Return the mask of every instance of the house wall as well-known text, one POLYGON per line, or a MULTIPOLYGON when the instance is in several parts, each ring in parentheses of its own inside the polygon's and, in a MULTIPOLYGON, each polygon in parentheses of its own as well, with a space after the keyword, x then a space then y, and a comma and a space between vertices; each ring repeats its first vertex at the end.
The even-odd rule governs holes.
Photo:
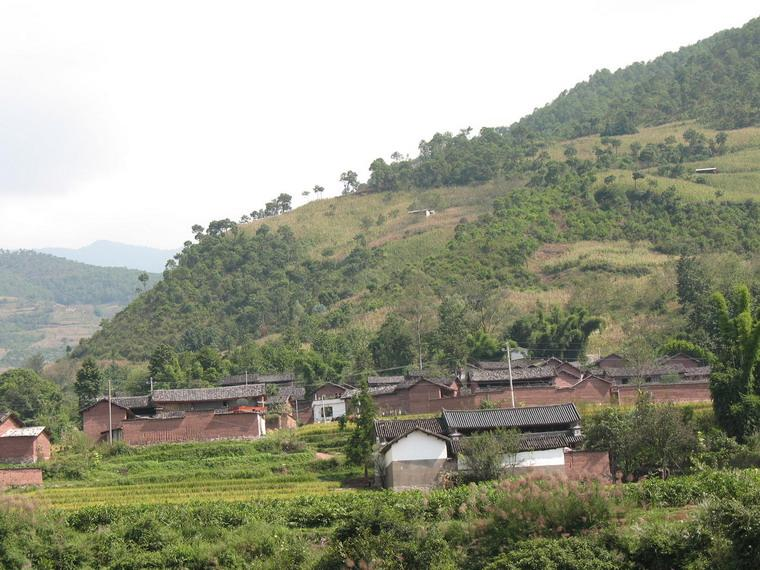
POLYGON ((31 463, 35 463, 37 459, 36 454, 36 437, 0 437, 0 463, 18 463, 22 464, 31 463))
MULTIPOLYGON (((82 412, 83 432, 92 440, 97 441, 107 437, 107 433, 103 436, 103 432, 108 432, 108 401, 102 401, 82 412)), ((112 425, 115 430, 122 426, 122 422, 127 419, 127 411, 119 407, 112 404, 112 425)))
POLYGON ((31 468, 26 469, 0 469, 0 489, 7 487, 18 486, 42 486, 43 482, 41 469, 31 468))
MULTIPOLYGON (((501 465, 504 467, 519 470, 526 470, 536 468, 556 468, 560 471, 564 470, 565 458, 563 448, 531 451, 517 453, 516 456, 510 455, 505 455, 501 465)), ((460 471, 466 471, 470 469, 464 456, 459 455, 457 461, 457 466, 460 471)))
POLYGON ((226 408, 231 408, 237 406, 254 406, 261 405, 265 398, 263 397, 250 399, 246 398, 242 398, 226 400, 191 402, 157 402, 155 406, 163 411, 211 411, 226 408))
POLYGON ((394 462, 419 461, 434 461, 446 459, 447 455, 447 445, 445 441, 420 431, 414 431, 394 443, 387 451, 384 457, 384 462, 386 466, 394 462))
POLYGON ((402 461, 395 461, 386 466, 384 476, 384 486, 395 490, 412 489, 424 489, 433 487, 439 482, 441 474, 448 470, 456 470, 456 463, 445 459, 402 461))
POLYGON ((51 443, 49 438, 47 434, 43 432, 36 438, 35 447, 35 461, 46 461, 50 459, 51 455, 51 443))
POLYGON ((250 439, 259 437, 265 433, 264 419, 261 414, 255 413, 227 414, 216 414, 206 411, 188 411, 183 418, 161 419, 132 419, 124 421, 121 425, 122 431, 122 440, 131 445, 138 445, 169 442, 194 441, 241 438, 250 439))
POLYGON ((10 416, 4 420, 0 425, 0 435, 11 429, 23 427, 23 424, 13 416, 10 416))
POLYGON ((374 396, 373 398, 377 405, 379 411, 386 413, 425 413, 439 411, 441 406, 433 402, 440 402, 442 397, 447 391, 439 386, 426 382, 420 382, 409 388, 400 390, 390 394, 383 394, 374 396))
POLYGON ((330 421, 346 415, 346 404, 345 400, 339 399, 326 399, 312 402, 312 407, 313 421, 316 422, 330 421), (332 408, 332 416, 326 414, 328 408, 332 408), (323 418, 323 411, 325 412, 325 416, 323 418))
POLYGON ((317 389, 314 393, 314 400, 323 399, 336 399, 340 397, 345 391, 345 389, 331 384, 326 384, 317 389))
POLYGON ((648 392, 651 396, 653 402, 666 403, 708 402, 712 400, 708 381, 698 382, 666 384, 622 385, 614 387, 618 403, 625 405, 635 404, 640 390, 648 392))
POLYGON ((567 451, 565 454, 565 472, 569 478, 578 479, 594 479, 602 481, 611 481, 612 478, 608 452, 599 451, 567 451))
POLYGON ((291 414, 283 413, 278 416, 265 419, 266 427, 267 430, 287 429, 297 428, 297 424, 296 419, 291 414))

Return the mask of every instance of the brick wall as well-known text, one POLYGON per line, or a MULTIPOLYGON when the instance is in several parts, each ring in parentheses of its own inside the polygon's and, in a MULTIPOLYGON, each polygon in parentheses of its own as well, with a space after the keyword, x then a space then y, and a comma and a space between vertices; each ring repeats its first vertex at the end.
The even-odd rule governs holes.
POLYGON ((50 459, 51 455, 51 443, 49 438, 46 433, 42 432, 37 438, 37 440, 35 443, 35 455, 37 461, 46 461, 50 459))
POLYGON ((124 421, 121 425, 122 431, 122 439, 130 445, 137 445, 168 442, 195 441, 241 438, 252 439, 260 436, 259 424, 261 415, 256 413, 224 414, 216 414, 206 411, 188 411, 183 418, 163 419, 132 419, 124 421))
POLYGON ((6 420, 0 423, 0 435, 4 433, 10 429, 22 427, 23 424, 13 416, 9 416, 6 420))
POLYGON ((607 452, 597 451, 565 451, 565 472, 569 478, 578 479, 594 479, 602 481, 611 481, 612 479, 610 468, 609 456, 607 452))
POLYGON ((319 399, 335 399, 340 397, 345 391, 345 389, 331 384, 325 384, 314 392, 313 398, 316 400, 319 399))
MULTIPOLYGON (((93 440, 107 439, 107 433, 103 436, 103 432, 108 432, 109 421, 108 420, 108 402, 102 401, 82 412, 83 428, 84 433, 93 440)), ((112 423, 113 429, 121 428, 122 423, 127 417, 127 411, 122 408, 112 404, 112 423)))
POLYGON ((32 463, 36 462, 35 443, 37 438, 33 437, 0 437, 0 462, 5 463, 32 463))
POLYGON ((31 468, 29 469, 0 469, 0 488, 15 486, 42 486, 43 482, 41 469, 31 468))
POLYGON ((709 381, 703 382, 684 383, 674 384, 645 384, 640 386, 634 385, 623 385, 614 387, 614 392, 617 396, 617 400, 620 404, 627 405, 635 404, 638 397, 639 390, 647 391, 651 396, 652 401, 660 403, 669 402, 674 403, 707 402, 711 401, 711 393, 709 387, 709 381))

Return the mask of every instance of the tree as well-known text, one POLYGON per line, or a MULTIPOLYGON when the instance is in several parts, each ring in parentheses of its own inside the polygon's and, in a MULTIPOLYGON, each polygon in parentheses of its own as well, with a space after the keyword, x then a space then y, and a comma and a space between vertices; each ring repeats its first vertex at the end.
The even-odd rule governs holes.
POLYGON ((746 285, 741 285, 735 289, 731 304, 720 291, 713 294, 712 299, 719 327, 719 338, 717 344, 719 365, 715 367, 711 376, 711 389, 716 417, 729 434, 742 439, 760 428, 760 392, 757 381, 758 368, 760 364, 760 320, 753 309, 751 295, 746 285))
POLYGON ((351 170, 343 172, 340 176, 339 181, 343 183, 343 194, 345 195, 353 193, 357 190, 359 183, 358 174, 351 170))
POLYGON ((74 388, 79 400, 79 406, 82 407, 93 401, 101 392, 101 388, 103 379, 103 375, 95 360, 90 356, 83 361, 81 368, 77 372, 74 388))
POLYGON ((395 314, 391 312, 368 346, 372 353, 375 366, 381 370, 404 367, 414 362, 414 353, 412 348, 414 344, 414 339, 405 321, 395 314))
POLYGON ((374 464, 373 460, 374 440, 374 422, 376 415, 376 405, 369 392, 368 385, 366 379, 361 382, 358 394, 353 398, 352 403, 357 414, 356 425, 350 437, 346 451, 347 458, 352 464, 364 467, 365 479, 368 479, 368 467, 374 464))
POLYGON ((51 418, 59 415, 62 401, 62 394, 60 388, 50 381, 40 376, 32 370, 22 369, 13 369, 0 374, 0 410, 15 412, 23 422, 35 423, 41 418, 51 418))
POLYGON ((158 346, 151 355, 149 362, 149 372, 154 381, 164 383, 171 387, 176 387, 183 383, 185 375, 181 367, 175 349, 164 343, 158 346))
POLYGON ((490 360, 498 358, 504 353, 503 349, 497 338, 480 329, 475 333, 467 336, 467 344, 471 358, 478 360, 490 360))
POLYGON ((138 281, 142 284, 143 290, 144 292, 147 288, 147 284, 150 278, 149 274, 145 271, 142 271, 138 276, 138 281))
POLYGON ((194 224, 191 229, 194 235, 195 239, 199 241, 203 236, 204 234, 204 230, 203 226, 196 224, 194 224))
POLYGON ((510 338, 514 340, 521 346, 537 349, 541 356, 553 355, 559 358, 584 359, 589 336, 603 327, 604 322, 601 318, 590 315, 586 309, 578 307, 567 310, 554 306, 547 313, 542 306, 534 313, 517 320, 510 329, 510 338))
POLYGON ((637 189, 637 181, 642 179, 646 177, 645 176, 644 174, 638 171, 636 171, 632 173, 632 177, 634 182, 634 189, 637 189))
POLYGON ((319 194, 320 198, 325 189, 324 187, 319 185, 315 185, 312 190, 312 191, 315 195, 319 194))
POLYGON ((486 431, 463 437, 460 442, 462 454, 466 461, 466 465, 474 479, 478 481, 485 481, 499 478, 507 466, 516 466, 516 455, 519 450, 520 432, 516 430, 495 430, 493 431, 486 431))
POLYGON ((42 374, 45 364, 45 356, 41 353, 37 352, 31 356, 26 359, 23 364, 23 368, 32 370, 38 374, 42 374))
POLYGON ((467 306, 464 300, 458 295, 446 296, 438 309, 438 326, 434 334, 436 348, 440 353, 439 359, 442 359, 449 368, 453 368, 464 363, 469 353, 469 349, 467 344, 468 328, 466 316, 467 306))

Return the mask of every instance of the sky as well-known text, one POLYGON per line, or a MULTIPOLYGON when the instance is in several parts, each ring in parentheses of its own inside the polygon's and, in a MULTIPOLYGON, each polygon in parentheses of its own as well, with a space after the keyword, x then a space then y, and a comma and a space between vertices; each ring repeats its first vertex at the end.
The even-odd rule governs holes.
POLYGON ((284 191, 302 204, 301 192, 322 184, 326 196, 340 194, 339 173, 354 169, 364 181, 370 161, 397 151, 415 156, 418 143, 439 131, 509 125, 601 68, 615 69, 674 50, 760 15, 757 2, 684 0, 499 2, 493 1, 304 1, 253 2, 215 1, 0 1, 0 248, 79 247, 100 239, 175 249, 191 236, 191 225, 229 217, 235 221, 284 191))

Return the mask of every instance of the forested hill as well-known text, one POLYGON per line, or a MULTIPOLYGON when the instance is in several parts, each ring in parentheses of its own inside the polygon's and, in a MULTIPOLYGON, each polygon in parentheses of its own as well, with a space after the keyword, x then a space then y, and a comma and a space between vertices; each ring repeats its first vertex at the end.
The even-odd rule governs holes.
MULTIPOLYGON (((303 376, 322 380, 359 370, 383 370, 412 364, 421 353, 425 362, 448 366, 473 358, 497 357, 506 339, 526 330, 524 342, 536 352, 556 350, 562 339, 531 341, 534 332, 561 330, 564 323, 598 315, 606 326, 589 340, 589 351, 631 351, 650 355, 668 338, 682 335, 688 327, 686 301, 705 298, 687 294, 681 283, 691 275, 700 275, 700 292, 729 287, 733 280, 760 281, 760 127, 716 131, 687 96, 675 94, 658 70, 665 60, 681 85, 696 85, 696 76, 722 59, 725 77, 757 78, 757 60, 745 66, 749 53, 758 53, 758 20, 731 31, 634 69, 638 77, 649 77, 649 96, 636 99, 635 133, 559 140, 562 131, 545 118, 555 113, 562 125, 589 123, 588 112, 619 108, 615 94, 626 90, 613 74, 607 96, 596 90, 595 105, 563 105, 569 94, 514 127, 437 134, 421 144, 417 158, 374 159, 366 185, 345 175, 345 197, 314 200, 291 212, 286 207, 244 214, 239 224, 227 219, 192 228, 194 235, 154 289, 139 297, 74 352, 78 355, 119 355, 134 360, 147 360, 163 343, 183 355, 176 362, 164 346, 160 351, 172 383, 199 377, 209 381, 222 369, 268 371, 297 368, 303 376), (232 360, 223 366, 205 350, 225 352, 232 360), (696 175, 698 167, 718 167, 719 174, 696 175), (664 104, 667 93, 681 101, 677 106, 664 104), (729 57, 728 41, 737 43, 735 58, 729 57)), ((732 125, 758 122, 757 91, 737 82, 719 96, 726 108, 747 109, 747 118, 732 125)))
POLYGON ((760 17, 740 28, 723 31, 694 45, 685 47, 674 53, 667 53, 649 63, 637 63, 613 73, 606 69, 596 72, 588 80, 563 93, 554 101, 518 122, 519 127, 548 135, 570 138, 598 133, 615 136, 634 132, 636 126, 661 124, 675 120, 696 119, 714 128, 733 129, 757 124, 760 120, 760 17))
MULTIPOLYGON (((31 300, 50 301, 65 305, 76 304, 125 304, 134 298, 137 288, 142 286, 138 279, 141 271, 118 268, 105 268, 92 266, 45 254, 29 251, 8 251, 0 250, 0 297, 11 297, 31 300)), ((149 286, 156 282, 159 276, 153 274, 146 284, 149 286)))

